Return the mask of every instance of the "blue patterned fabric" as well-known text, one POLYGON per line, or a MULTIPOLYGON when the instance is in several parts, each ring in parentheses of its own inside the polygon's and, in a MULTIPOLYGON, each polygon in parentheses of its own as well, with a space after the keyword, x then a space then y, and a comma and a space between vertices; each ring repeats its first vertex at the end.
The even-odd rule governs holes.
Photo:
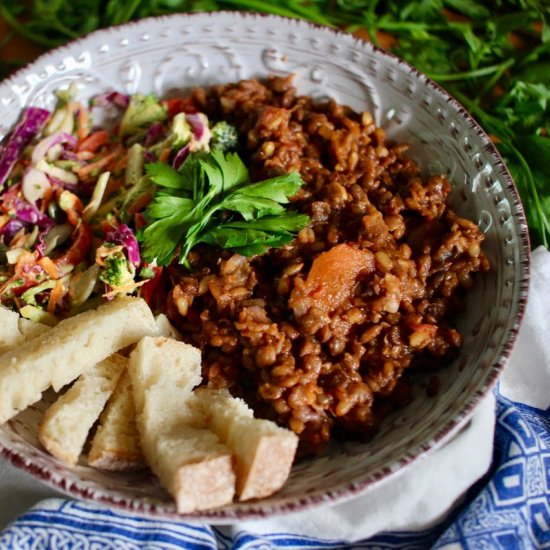
POLYGON ((0 550, 83 549, 207 549, 304 549, 375 548, 380 550, 397 548, 418 549, 431 548, 508 549, 550 548, 550 409, 544 411, 513 402, 500 395, 497 390, 497 418, 493 464, 488 474, 469 491, 464 503, 442 524, 422 532, 385 533, 360 543, 349 544, 345 541, 327 540, 281 533, 258 536, 248 532, 230 531, 205 525, 193 525, 172 521, 154 521, 76 501, 50 500, 22 515, 0 535, 0 550))

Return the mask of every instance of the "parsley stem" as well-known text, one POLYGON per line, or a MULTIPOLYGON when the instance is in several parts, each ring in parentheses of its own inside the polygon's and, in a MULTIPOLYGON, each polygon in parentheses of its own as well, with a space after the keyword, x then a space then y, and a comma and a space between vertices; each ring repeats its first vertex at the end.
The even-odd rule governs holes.
POLYGON ((0 16, 16 31, 23 36, 31 41, 36 42, 44 46, 53 47, 59 45, 58 41, 54 39, 51 39, 39 33, 35 33, 29 30, 26 25, 20 23, 13 15, 11 11, 0 2, 0 16))
POLYGON ((292 6, 293 9, 288 9, 276 3, 276 4, 269 3, 256 0, 225 0, 225 3, 240 9, 244 9, 261 12, 266 12, 286 17, 295 18, 304 18, 309 19, 317 23, 329 26, 334 26, 332 22, 327 19, 315 10, 305 8, 305 7, 294 4, 292 6))
POLYGON ((548 248, 548 239, 547 234, 550 233, 550 222, 545 214, 541 203, 539 194, 533 175, 529 166, 523 155, 521 153, 510 141, 507 145, 521 166, 529 186, 530 197, 534 204, 535 208, 531 211, 534 216, 539 232, 539 237, 542 241, 543 247, 548 248))
POLYGON ((501 68, 489 79, 487 81, 475 98, 479 101, 486 94, 491 92, 506 70, 512 67, 515 63, 515 59, 512 58, 507 61, 501 64, 501 68))
POLYGON ((143 2, 140 0, 130 0, 132 1, 123 3, 123 7, 119 8, 120 11, 116 12, 113 18, 112 24, 120 24, 124 23, 128 21, 134 17, 137 10, 143 2))
POLYGON ((500 75, 510 66, 514 63, 513 59, 504 63, 495 65, 486 66, 478 69, 456 73, 440 74, 429 73, 428 76, 434 80, 441 82, 449 82, 470 79, 490 75, 496 73, 500 73, 500 75))

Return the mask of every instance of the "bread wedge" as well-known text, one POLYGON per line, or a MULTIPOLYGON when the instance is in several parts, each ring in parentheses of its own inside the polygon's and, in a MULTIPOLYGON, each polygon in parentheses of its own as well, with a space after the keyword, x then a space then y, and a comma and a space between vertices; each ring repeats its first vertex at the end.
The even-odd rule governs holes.
POLYGON ((293 463, 298 443, 298 436, 290 430, 279 427, 273 422, 253 417, 253 412, 242 399, 232 397, 227 390, 200 389, 195 392, 196 400, 206 417, 207 426, 216 433, 220 440, 228 446, 236 457, 236 471, 237 479, 236 490, 239 501, 269 496, 281 488, 286 481, 293 463))
POLYGON ((20 316, 18 326, 19 326, 19 330, 22 336, 22 341, 35 337, 46 332, 52 327, 21 317, 20 316))
POLYGON ((177 340, 181 340, 181 335, 171 323, 166 315, 161 313, 155 316, 156 331, 155 336, 160 336, 177 340))
MULTIPOLYGON (((122 376, 101 417, 99 425, 92 441, 88 457, 88 464, 94 468, 112 471, 133 471, 142 469, 146 467, 145 459, 141 450, 135 417, 135 411, 129 374, 125 372, 122 376)), ((164 314, 157 314, 155 318, 156 330, 155 335, 180 340, 181 336, 164 314)))
POLYGON ((154 318, 147 304, 141 299, 122 296, 104 304, 95 310, 90 310, 62 321, 50 330, 27 341, 0 356, 0 424, 5 422, 30 405, 40 400, 43 392, 51 386, 56 391, 74 380, 84 371, 121 349, 134 343, 144 336, 155 333, 156 328, 154 318))
MULTIPOLYGON (((32 338, 49 330, 51 327, 23 318, 16 312, 0 305, 0 355, 14 348, 28 339, 32 338)), ((166 318, 166 321, 169 325, 169 321, 166 318)))
POLYGON ((20 317, 18 313, 11 310, 3 306, 0 306, 0 353, 4 353, 19 344, 23 339, 19 329, 19 321, 20 317))
POLYGON ((59 459, 70 465, 75 465, 78 461, 89 432, 104 408, 128 362, 127 358, 120 355, 114 354, 84 372, 69 389, 48 408, 39 427, 38 434, 39 440, 46 450, 59 459))
POLYGON ((228 448, 220 442, 215 434, 202 428, 205 419, 193 403, 192 389, 201 381, 201 360, 199 350, 186 344, 162 337, 141 339, 131 354, 129 367, 141 446, 148 464, 164 486, 173 495, 179 514, 221 506, 232 501, 235 488, 235 477, 232 457, 228 448))
POLYGON ((127 369, 121 376, 113 393, 101 415, 99 425, 92 440, 87 459, 88 464, 95 468, 113 471, 133 471, 142 469, 146 467, 145 459, 141 450, 135 416, 135 411, 130 376, 127 369))

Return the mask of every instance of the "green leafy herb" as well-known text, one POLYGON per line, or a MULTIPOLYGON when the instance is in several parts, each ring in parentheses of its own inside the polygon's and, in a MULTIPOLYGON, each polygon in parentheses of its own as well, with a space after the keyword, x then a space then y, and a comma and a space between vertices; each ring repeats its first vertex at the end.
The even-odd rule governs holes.
POLYGON ((248 172, 245 165, 236 153, 224 153, 220 150, 215 150, 210 153, 197 153, 190 156, 178 171, 161 162, 146 165, 147 176, 159 187, 145 213, 149 223, 138 237, 142 242, 144 259, 150 262, 156 259, 158 265, 166 265, 171 262, 178 247, 180 247, 179 262, 188 265, 187 258, 189 251, 196 245, 200 243, 232 250, 246 256, 261 254, 271 247, 280 247, 291 242, 297 232, 310 222, 309 216, 285 210, 285 206, 301 187, 303 183, 298 173, 291 173, 250 184, 248 172))

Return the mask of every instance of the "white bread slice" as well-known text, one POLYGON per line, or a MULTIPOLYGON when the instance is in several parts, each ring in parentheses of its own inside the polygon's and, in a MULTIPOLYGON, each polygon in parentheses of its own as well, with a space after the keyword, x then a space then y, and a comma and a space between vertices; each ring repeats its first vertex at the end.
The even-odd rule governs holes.
MULTIPOLYGON (((27 340, 45 332, 52 327, 31 321, 22 317, 16 312, 9 309, 0 305, 0 355, 6 352, 27 340)), ((166 318, 166 322, 170 323, 166 318)))
POLYGON ((181 340, 181 335, 171 323, 166 315, 161 313, 155 316, 156 331, 155 336, 160 336, 177 340, 181 340))
POLYGON ((129 297, 120 297, 104 304, 95 310, 90 310, 62 321, 50 330, 27 341, 0 356, 0 424, 4 423, 20 411, 41 399, 42 393, 52 385, 55 391, 74 380, 84 371, 121 349, 134 343, 144 336, 155 332, 156 328, 153 315, 145 302, 141 299, 129 297))
POLYGON ((69 465, 75 465, 78 461, 90 430, 96 421, 113 391, 122 373, 127 368, 128 359, 120 355, 114 354, 84 372, 69 389, 50 406, 46 412, 38 430, 38 437, 43 446, 53 455, 69 465))
MULTIPOLYGON (((88 464, 95 468, 113 471, 133 471, 142 469, 146 467, 145 459, 141 450, 135 418, 135 411, 129 374, 125 372, 121 377, 100 419, 100 423, 92 441, 88 457, 88 464)), ((180 340, 181 336, 164 314, 157 314, 155 318, 156 330, 155 335, 180 340)))
POLYGON ((50 326, 35 322, 20 316, 18 325, 20 333, 23 337, 23 341, 27 339, 33 338, 50 330, 51 328, 50 326))
POLYGON ((239 500, 266 497, 280 489, 287 480, 296 452, 298 441, 297 435, 290 430, 279 427, 273 422, 253 417, 253 412, 242 399, 232 397, 227 390, 200 389, 194 392, 198 403, 206 417, 207 424, 231 450, 236 458, 237 485, 236 489, 239 500))
POLYGON ((145 460, 140 445, 135 416, 135 411, 130 376, 127 369, 121 376, 116 387, 101 416, 99 425, 93 438, 87 460, 88 464, 95 468, 113 471, 132 471, 146 468, 145 460))
POLYGON ((224 505, 232 501, 235 487, 235 477, 232 457, 228 448, 219 442, 215 434, 202 428, 204 421, 202 414, 193 405, 192 389, 201 381, 201 359, 199 350, 184 343, 161 337, 154 338, 146 337, 139 342, 130 357, 129 370, 132 384, 137 423, 142 449, 148 464, 164 486, 174 496, 178 513, 185 513, 224 505))
POLYGON ((23 338, 19 330, 19 314, 3 306, 0 306, 0 353, 4 353, 19 344, 23 339, 23 338))

